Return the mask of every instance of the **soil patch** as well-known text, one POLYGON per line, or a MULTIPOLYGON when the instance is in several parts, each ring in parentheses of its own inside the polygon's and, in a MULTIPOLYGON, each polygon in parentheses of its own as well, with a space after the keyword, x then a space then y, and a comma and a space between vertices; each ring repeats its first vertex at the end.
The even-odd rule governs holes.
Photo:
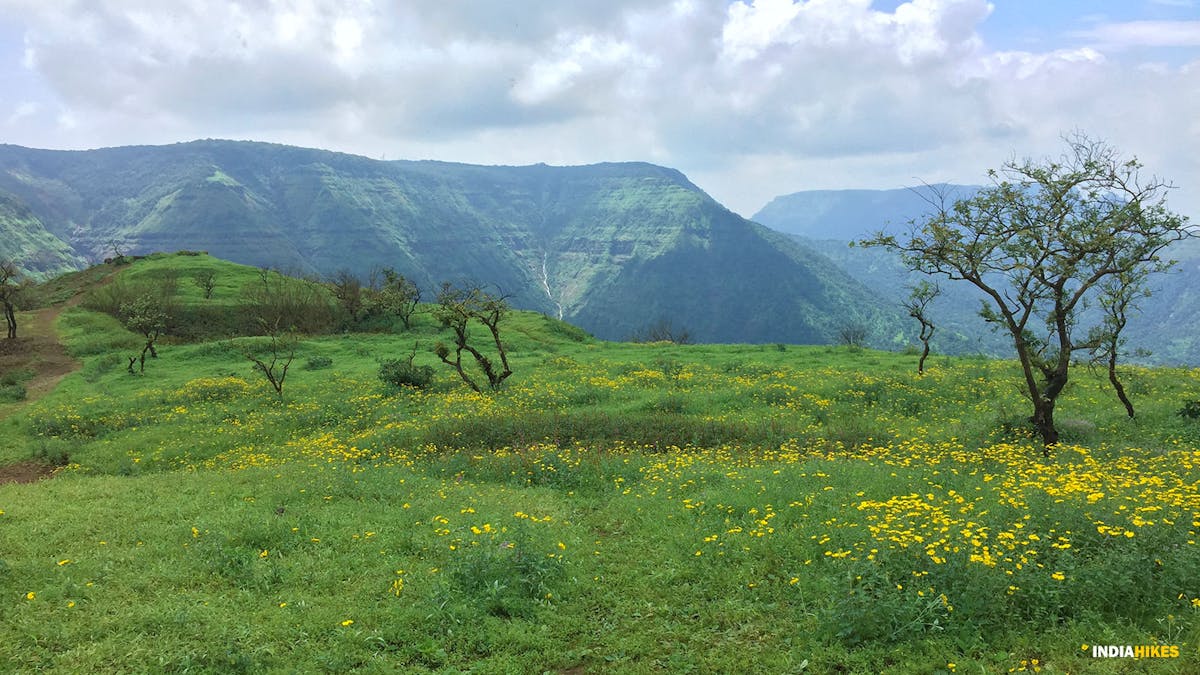
POLYGON ((31 483, 52 475, 55 467, 37 461, 25 461, 0 467, 0 485, 11 483, 31 483))
MULTIPOLYGON (((66 301, 53 306, 22 314, 17 339, 0 339, 0 373, 24 372, 32 376, 22 379, 27 393, 24 401, 0 405, 0 420, 26 405, 46 395, 66 376, 80 368, 81 364, 68 354, 54 327, 55 322, 64 309, 78 305, 83 299, 83 293, 78 293, 66 301)), ((30 483, 53 475, 55 467, 41 462, 29 460, 0 466, 0 484, 13 483, 30 483)), ((111 272, 92 287, 110 283, 117 274, 111 272)))
MULTIPOLYGON (((54 324, 64 309, 80 304, 84 296, 82 292, 59 304, 24 314, 18 329, 18 338, 0 340, 0 372, 25 371, 32 373, 32 378, 25 382, 27 402, 35 401, 50 392, 67 375, 80 368, 80 363, 69 355, 65 347, 59 340, 54 324)), ((93 285, 93 288, 105 285, 113 281, 117 273, 110 273, 93 285)))
POLYGON ((0 340, 0 372, 15 372, 26 371, 32 374, 32 378, 24 382, 27 401, 33 401, 43 396, 54 388, 63 377, 79 368, 79 363, 68 354, 65 348, 58 340, 53 325, 63 308, 60 306, 41 310, 27 315, 18 338, 0 340))

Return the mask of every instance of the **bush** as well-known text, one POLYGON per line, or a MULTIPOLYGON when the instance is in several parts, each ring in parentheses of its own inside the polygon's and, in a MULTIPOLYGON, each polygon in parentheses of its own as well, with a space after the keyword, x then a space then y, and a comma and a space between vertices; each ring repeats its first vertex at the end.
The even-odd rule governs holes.
POLYGON ((70 463, 70 456, 73 447, 69 442, 61 439, 47 438, 40 438, 34 446, 32 454, 35 459, 53 466, 65 466, 70 463))
POLYGON ((1194 420, 1200 420, 1200 400, 1186 401, 1183 406, 1177 413, 1179 416, 1194 420))
POLYGON ((420 366, 414 365, 411 357, 407 360, 389 360, 381 362, 379 373, 379 379, 390 386, 398 388, 405 387, 420 389, 426 389, 432 384, 435 372, 433 366, 420 366))
POLYGON ((25 400, 27 393, 23 383, 33 378, 34 372, 27 370, 14 370, 0 374, 0 403, 16 402, 25 400))
POLYGON ((24 400, 27 394, 25 386, 22 384, 13 383, 15 384, 0 384, 0 403, 18 402, 24 400))
POLYGON ((317 370, 331 367, 333 362, 331 358, 324 356, 315 356, 307 359, 304 365, 304 370, 317 370))

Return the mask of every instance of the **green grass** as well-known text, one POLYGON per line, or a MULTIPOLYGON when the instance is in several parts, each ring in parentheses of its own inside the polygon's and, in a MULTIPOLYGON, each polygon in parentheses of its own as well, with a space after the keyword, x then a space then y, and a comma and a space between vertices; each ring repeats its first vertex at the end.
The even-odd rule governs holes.
POLYGON ((823 347, 602 343, 538 314, 514 313, 505 323, 515 373, 500 392, 476 396, 430 353, 441 330, 423 313, 410 333, 317 336, 302 341, 281 400, 226 343, 164 344, 143 377, 128 375, 121 359, 132 337, 117 324, 83 309, 63 313, 59 326, 85 365, 48 396, 1 423, 0 458, 40 457, 67 464, 52 481, 0 487, 0 663, 10 670, 205 672, 321 671, 412 672, 900 672, 1181 672, 1198 668, 1200 423, 1176 413, 1200 390, 1198 370, 1131 369, 1125 377, 1140 416, 1128 421, 1100 375, 1078 372, 1058 408, 1065 441, 1052 462, 1041 460, 1011 362, 933 357, 928 375, 917 377, 914 356, 823 347), (427 391, 389 389, 378 377, 379 361, 406 356, 417 342, 416 363, 437 368, 427 391), (1179 644, 1182 657, 1149 662, 1090 658, 1083 644, 1179 644))

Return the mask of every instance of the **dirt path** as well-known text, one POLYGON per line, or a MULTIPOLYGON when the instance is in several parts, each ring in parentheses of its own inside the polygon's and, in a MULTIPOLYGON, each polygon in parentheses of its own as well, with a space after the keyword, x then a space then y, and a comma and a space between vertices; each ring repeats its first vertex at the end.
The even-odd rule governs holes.
MULTIPOLYGON (((63 303, 24 314, 24 319, 18 327, 18 338, 0 340, 0 373, 28 371, 34 375, 25 381, 26 397, 24 401, 8 404, 0 404, 0 419, 8 418, 27 405, 40 399, 52 391, 63 378, 79 369, 82 365, 68 353, 55 328, 55 323, 63 311, 82 302, 84 295, 81 291, 63 303)), ((0 466, 0 484, 15 482, 22 483, 35 481, 51 474, 54 467, 33 460, 0 466)), ((111 283, 116 276, 115 272, 106 276, 91 288, 111 283)))

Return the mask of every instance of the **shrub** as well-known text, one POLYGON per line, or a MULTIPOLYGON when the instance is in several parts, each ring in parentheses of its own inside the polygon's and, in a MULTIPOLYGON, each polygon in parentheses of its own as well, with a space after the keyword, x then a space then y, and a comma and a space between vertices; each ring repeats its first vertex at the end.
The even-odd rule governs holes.
POLYGON ((331 366, 333 362, 332 359, 326 356, 315 356, 307 359, 304 365, 304 370, 317 370, 327 368, 331 366))
POLYGON ((1200 400, 1186 401, 1183 406, 1177 413, 1179 416, 1194 420, 1200 420, 1200 400))
POLYGON ((15 384, 0 384, 0 403, 16 402, 24 400, 27 394, 25 386, 22 384, 13 383, 15 384))
POLYGON ((34 444, 32 454, 35 459, 53 466, 65 466, 70 463, 70 455, 73 447, 68 441, 54 438, 41 438, 34 444))
POLYGON ((0 403, 15 402, 24 400, 27 394, 24 382, 32 378, 34 374, 30 371, 26 370, 14 370, 0 374, 0 403))
POLYGON ((381 362, 378 376, 380 380, 389 385, 397 388, 408 387, 419 389, 426 389, 432 384, 434 376, 434 368, 426 365, 420 366, 414 365, 411 357, 407 360, 392 359, 381 362))

